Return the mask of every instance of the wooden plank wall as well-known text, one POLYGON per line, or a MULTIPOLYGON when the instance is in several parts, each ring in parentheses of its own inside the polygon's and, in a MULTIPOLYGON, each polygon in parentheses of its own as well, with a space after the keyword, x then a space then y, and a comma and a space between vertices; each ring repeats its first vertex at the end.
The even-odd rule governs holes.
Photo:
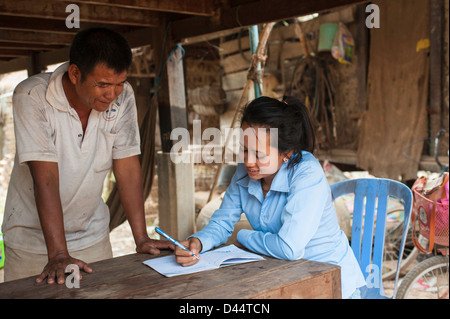
POLYGON ((383 13, 380 18, 381 28, 371 30, 370 57, 368 79, 368 109, 363 118, 361 134, 359 142, 357 165, 369 171, 376 176, 397 179, 401 176, 403 180, 416 179, 419 162, 422 152, 423 142, 417 143, 427 137, 427 115, 426 111, 428 90, 429 62, 429 49, 418 46, 420 41, 429 37, 430 33, 430 8, 429 1, 419 0, 398 0, 394 1, 380 0, 375 2, 383 13), (403 155, 403 151, 407 153, 410 159, 403 155))

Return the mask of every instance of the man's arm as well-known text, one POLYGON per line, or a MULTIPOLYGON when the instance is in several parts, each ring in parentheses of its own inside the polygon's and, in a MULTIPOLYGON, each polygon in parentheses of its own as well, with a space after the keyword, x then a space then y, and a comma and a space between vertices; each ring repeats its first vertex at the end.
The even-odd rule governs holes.
POLYGON ((120 199, 131 228, 136 245, 136 251, 140 253, 160 254, 159 249, 165 249, 169 248, 174 250, 175 246, 171 242, 163 240, 164 241, 154 240, 150 239, 147 233, 146 226, 143 193, 142 185, 143 187, 142 175, 138 155, 125 158, 113 160, 113 171, 115 176, 117 188, 119 192, 120 199))
POLYGON ((30 161, 28 164, 33 180, 36 205, 47 248, 48 256, 48 262, 40 276, 35 280, 39 283, 48 277, 47 283, 54 283, 56 278, 59 284, 64 283, 64 277, 65 269, 68 264, 77 264, 83 270, 87 272, 92 272, 92 269, 85 263, 79 260, 71 258, 68 252, 64 229, 63 214, 59 190, 59 177, 58 164, 54 162, 30 161))

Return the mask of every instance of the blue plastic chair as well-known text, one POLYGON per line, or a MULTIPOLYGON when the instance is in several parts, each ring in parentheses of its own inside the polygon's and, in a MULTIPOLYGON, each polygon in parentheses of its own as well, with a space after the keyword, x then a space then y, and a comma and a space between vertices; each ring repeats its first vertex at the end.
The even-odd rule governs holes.
POLYGON ((382 278, 383 253, 385 238, 386 220, 388 200, 389 196, 395 197, 403 203, 404 209, 404 214, 403 231, 399 251, 399 257, 396 270, 394 292, 391 298, 395 298, 396 293, 401 261, 407 236, 412 208, 413 198, 412 191, 405 185, 394 180, 378 178, 360 178, 362 179, 347 180, 331 185, 333 201, 337 198, 344 195, 351 194, 355 195, 354 203, 353 218, 351 241, 351 247, 363 273, 366 280, 367 285, 361 289, 361 297, 365 299, 375 299, 386 298, 383 287, 382 278))

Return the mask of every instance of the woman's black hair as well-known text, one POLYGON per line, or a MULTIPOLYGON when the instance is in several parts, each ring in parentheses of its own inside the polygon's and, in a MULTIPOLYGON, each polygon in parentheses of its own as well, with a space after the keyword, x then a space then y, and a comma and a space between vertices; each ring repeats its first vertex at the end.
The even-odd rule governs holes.
POLYGON ((105 63, 108 68, 112 69, 117 73, 121 73, 129 68, 132 62, 132 53, 128 43, 120 34, 112 30, 105 28, 90 28, 77 33, 72 43, 69 56, 70 60, 70 64, 75 64, 80 69, 83 82, 87 74, 92 71, 98 63, 105 63))
POLYGON ((315 145, 315 135, 313 126, 309 116, 309 112, 304 104, 294 97, 287 97, 282 101, 273 98, 262 96, 252 101, 244 108, 241 120, 241 123, 245 122, 251 126, 255 125, 261 127, 278 129, 278 149, 281 154, 285 154, 290 151, 294 151, 290 158, 289 167, 293 167, 301 161, 302 157, 302 151, 314 152, 315 145))

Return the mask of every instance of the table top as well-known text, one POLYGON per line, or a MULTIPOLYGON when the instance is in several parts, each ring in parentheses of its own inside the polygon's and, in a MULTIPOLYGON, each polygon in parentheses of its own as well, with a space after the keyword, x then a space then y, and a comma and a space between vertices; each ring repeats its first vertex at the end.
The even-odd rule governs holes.
POLYGON ((109 298, 118 299, 133 298, 137 299, 152 298, 177 299, 181 298, 208 299, 280 298, 340 298, 340 269, 337 265, 304 260, 290 261, 280 260, 264 256, 265 260, 235 265, 213 270, 167 278, 142 263, 145 260, 171 254, 171 251, 164 251, 158 256, 153 256, 146 254, 132 254, 96 262, 91 264, 94 272, 90 274, 82 273, 83 279, 79 282, 80 288, 69 288, 64 284, 60 285, 43 283, 39 284, 35 283, 36 276, 3 283, 0 284, 0 298, 29 298, 38 299, 43 298, 56 299, 60 298, 101 299, 109 298))

